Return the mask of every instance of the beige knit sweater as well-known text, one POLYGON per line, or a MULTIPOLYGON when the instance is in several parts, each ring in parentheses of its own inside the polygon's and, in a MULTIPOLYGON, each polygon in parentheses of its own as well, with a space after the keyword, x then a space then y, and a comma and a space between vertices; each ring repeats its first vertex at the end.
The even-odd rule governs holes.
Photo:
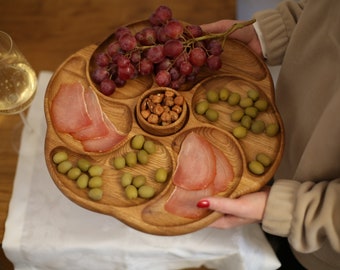
POLYGON ((270 234, 287 237, 291 246, 299 261, 308 269, 322 270, 333 269, 340 269, 340 86, 340 0, 307 0, 299 2, 290 1, 281 3, 276 9, 256 13, 254 16, 263 35, 268 64, 275 65, 282 64, 280 74, 277 83, 277 104, 283 119, 286 133, 285 151, 281 164, 275 177, 275 181, 270 193, 262 225, 264 230, 270 234))

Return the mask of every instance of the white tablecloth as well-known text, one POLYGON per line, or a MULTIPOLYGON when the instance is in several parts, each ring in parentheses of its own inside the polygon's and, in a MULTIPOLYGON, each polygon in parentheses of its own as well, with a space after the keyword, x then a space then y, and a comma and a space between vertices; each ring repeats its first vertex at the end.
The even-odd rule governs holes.
POLYGON ((151 235, 134 230, 112 217, 89 211, 73 203, 60 192, 50 177, 44 161, 44 138, 46 128, 43 109, 43 99, 46 87, 52 72, 41 72, 39 76, 38 92, 28 116, 28 121, 35 130, 35 134, 30 133, 26 127, 23 132, 22 142, 14 186, 13 195, 11 199, 8 217, 6 223, 3 247, 6 255, 13 263, 16 270, 29 269, 46 269, 70 270, 74 269, 127 270, 133 269, 166 270, 205 265, 210 268, 225 270, 230 269, 234 270, 251 269, 271 270, 279 268, 280 264, 258 225, 251 225, 229 230, 222 230, 207 228, 185 235, 168 237, 151 235))

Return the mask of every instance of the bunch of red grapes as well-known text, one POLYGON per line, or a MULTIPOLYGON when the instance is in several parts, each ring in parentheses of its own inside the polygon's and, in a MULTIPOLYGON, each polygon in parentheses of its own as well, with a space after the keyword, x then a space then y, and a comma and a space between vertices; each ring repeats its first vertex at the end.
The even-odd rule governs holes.
POLYGON ((128 80, 136 78, 138 76, 151 75, 155 75, 155 81, 158 85, 178 89, 186 82, 195 80, 196 77, 201 68, 205 66, 214 71, 220 69, 222 65, 220 54, 223 52, 221 40, 217 39, 212 36, 205 36, 200 26, 196 25, 185 25, 172 17, 172 13, 171 9, 165 6, 159 6, 149 18, 150 25, 133 34, 128 27, 121 27, 116 30, 115 35, 115 40, 108 45, 105 51, 99 53, 94 56, 95 67, 91 75, 92 80, 99 85, 99 90, 105 95, 111 95, 117 87, 123 87, 128 80))

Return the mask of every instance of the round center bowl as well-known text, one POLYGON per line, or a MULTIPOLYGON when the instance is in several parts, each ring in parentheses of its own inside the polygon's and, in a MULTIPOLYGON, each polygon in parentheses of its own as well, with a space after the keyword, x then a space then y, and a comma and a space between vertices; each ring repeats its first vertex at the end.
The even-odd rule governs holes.
POLYGON ((177 91, 173 89, 165 87, 160 87, 151 89, 143 93, 138 100, 136 107, 136 114, 137 122, 144 131, 156 136, 165 136, 173 134, 183 128, 188 118, 188 107, 183 95, 182 95, 177 91))

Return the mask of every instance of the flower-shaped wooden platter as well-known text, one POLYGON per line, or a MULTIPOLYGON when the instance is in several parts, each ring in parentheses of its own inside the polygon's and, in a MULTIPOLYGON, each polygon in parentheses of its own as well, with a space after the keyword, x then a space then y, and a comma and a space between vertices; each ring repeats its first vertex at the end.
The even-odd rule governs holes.
MULTIPOLYGON (((47 124, 47 132, 45 142, 45 157, 47 166, 52 179, 63 194, 75 203, 89 210, 112 216, 140 231, 160 235, 177 235, 196 231, 208 225, 220 217, 221 213, 209 212, 200 219, 183 218, 165 211, 164 206, 175 187, 172 181, 182 143, 187 134, 195 132, 203 136, 214 146, 221 150, 232 165, 234 178, 228 189, 217 195, 233 198, 261 189, 272 177, 278 166, 283 152, 284 142, 284 132, 282 122, 276 107, 272 80, 265 63, 244 45, 232 39, 226 39, 222 56, 223 66, 219 71, 213 72, 203 69, 195 81, 178 90, 184 97, 187 105, 185 123, 172 134, 167 135, 150 132, 141 126, 137 120, 136 109, 141 95, 151 89, 159 89, 152 76, 139 77, 130 81, 123 87, 118 89, 110 96, 105 96, 98 91, 97 85, 92 82, 90 75, 94 53, 100 51, 114 38, 114 34, 99 45, 90 45, 76 52, 63 62, 50 80, 45 96, 45 113, 47 124), (84 151, 82 144, 68 134, 56 131, 51 115, 52 102, 62 84, 79 82, 86 88, 90 87, 98 97, 102 110, 121 133, 126 135, 125 139, 109 151, 99 153, 84 151), (245 97, 249 89, 255 89, 260 93, 260 97, 268 101, 269 107, 258 117, 266 123, 278 123, 281 129, 276 136, 270 137, 263 133, 257 135, 250 132, 242 139, 236 139, 231 132, 239 124, 230 120, 230 114, 237 106, 230 106, 227 102, 221 101, 209 105, 220 113, 217 121, 211 122, 195 112, 195 104, 204 99, 208 90, 217 90, 226 88, 245 97), (169 173, 166 183, 151 183, 155 190, 155 196, 150 199, 128 199, 120 182, 123 170, 118 170, 113 167, 113 159, 132 150, 129 142, 136 134, 141 134, 156 143, 156 152, 151 155, 148 163, 125 168, 134 175, 142 174, 151 179, 156 169, 160 167, 166 168, 169 173), (78 188, 73 180, 58 172, 52 158, 55 153, 62 150, 67 152, 71 161, 75 163, 80 158, 85 158, 103 168, 103 198, 95 202, 88 197, 87 190, 78 188), (247 164, 254 159, 258 153, 264 153, 272 159, 272 164, 266 168, 263 174, 258 175, 251 172, 247 164)), ((133 31, 137 31, 148 23, 143 21, 128 25, 133 31)))

